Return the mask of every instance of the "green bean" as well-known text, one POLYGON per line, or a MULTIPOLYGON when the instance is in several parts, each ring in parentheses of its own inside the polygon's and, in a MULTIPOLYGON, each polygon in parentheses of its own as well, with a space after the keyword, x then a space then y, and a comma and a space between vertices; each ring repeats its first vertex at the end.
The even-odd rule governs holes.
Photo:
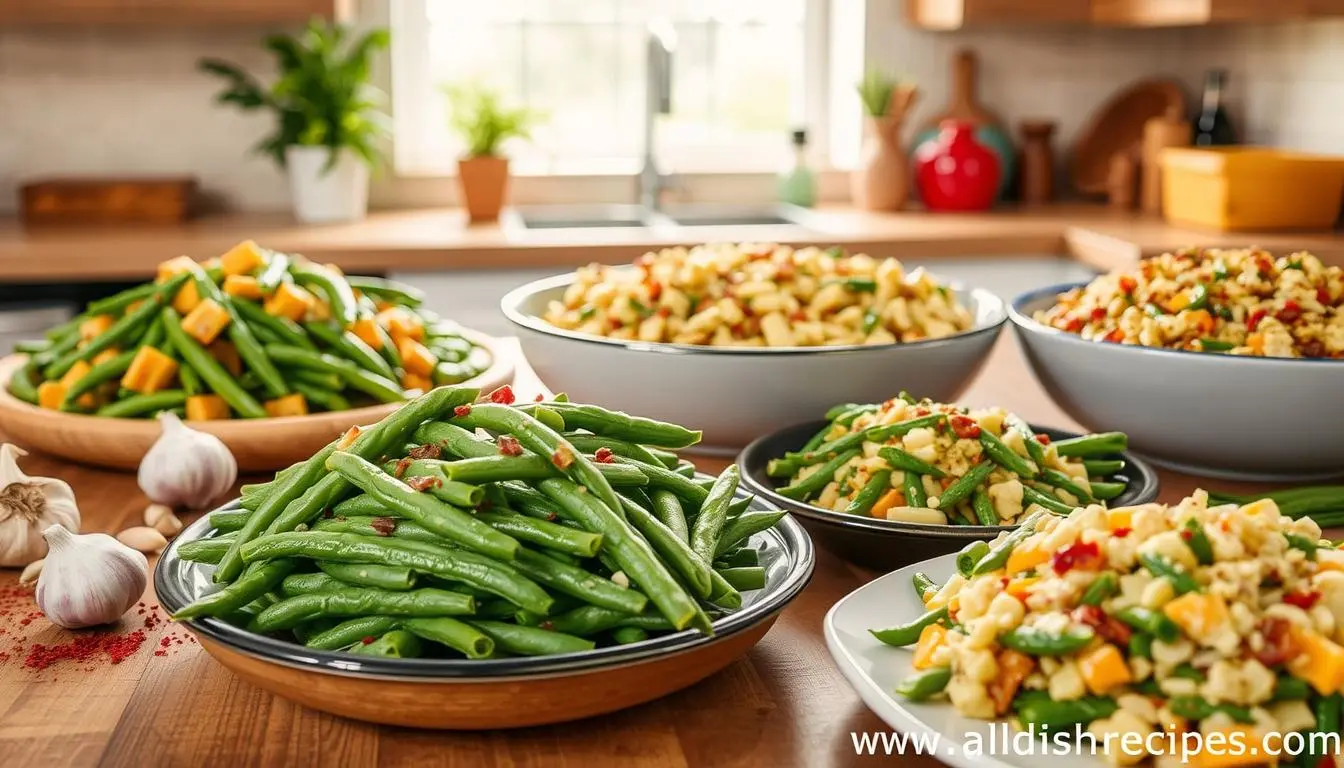
POLYGON ((691 549, 706 563, 711 562, 717 549, 727 516, 728 505, 733 499, 739 483, 739 467, 735 464, 730 464, 717 478, 694 520, 691 524, 690 541, 691 549))
MULTIPOLYGON (((1140 632, 1136 632, 1132 634, 1128 643, 1128 648, 1130 656, 1152 660, 1152 645, 1154 641, 1154 636, 1140 632)), ((1159 690, 1158 695, 1162 695, 1159 690)))
POLYGON ((746 591, 762 589, 766 586, 766 570, 762 567, 741 567, 737 568, 720 569, 719 572, 729 584, 739 591, 746 591))
POLYGON ((1153 554, 1139 554, 1139 561, 1153 576, 1167 579, 1172 585, 1178 595, 1196 591, 1201 588, 1194 576, 1164 557, 1153 554))
POLYGON ((1222 713, 1240 723, 1253 723, 1254 719, 1249 708, 1228 704, 1213 704, 1197 696, 1180 696, 1169 699, 1166 706, 1174 715, 1193 720, 1203 720, 1217 713, 1222 713))
POLYGON ((672 449, 682 449, 700 442, 702 434, 699 430, 691 430, 681 426, 610 410, 593 405, 586 405, 564 402, 547 402, 546 407, 558 411, 564 420, 567 429, 585 429, 595 434, 624 440, 633 443, 672 449))
POLYGON ((308 638, 305 643, 307 647, 319 650, 335 650, 348 647, 355 643, 360 643, 366 638, 374 638, 395 630, 401 621, 397 618, 386 616, 365 616, 347 620, 331 628, 318 633, 308 638))
POLYGON ((315 321, 304 324, 304 328, 312 335, 336 352, 368 371, 393 381, 397 380, 397 375, 389 363, 371 347, 352 332, 338 328, 327 322, 315 321))
POLYGON ((662 489, 670 491, 683 501, 697 508, 703 505, 708 495, 708 489, 697 484, 693 477, 684 476, 659 464, 651 464, 633 459, 617 456, 616 463, 637 469, 646 477, 648 486, 652 489, 662 489))
POLYGON ((592 494, 581 492, 580 487, 571 481, 559 478, 551 478, 538 483, 539 490, 564 510, 565 514, 590 532, 603 534, 603 548, 629 577, 643 589, 665 617, 679 630, 698 620, 700 629, 708 635, 713 631, 694 602, 675 580, 664 564, 657 559, 627 520, 592 494))
POLYGON ((596 644, 587 639, 550 630, 481 619, 470 619, 468 623, 492 639, 497 646, 511 653, 526 656, 541 656, 580 652, 592 650, 596 644))
POLYGON ((787 457, 799 460, 802 464, 809 465, 826 460, 829 456, 863 446, 864 442, 882 443, 892 438, 905 435, 917 428, 932 427, 943 421, 943 414, 931 414, 888 425, 880 425, 849 433, 822 445, 810 452, 798 454, 788 454, 787 457))
POLYGON ((30 356, 22 365, 14 371, 8 383, 7 388, 10 393, 19 399, 30 404, 38 405, 39 399, 37 390, 32 378, 32 373, 37 369, 37 358, 30 356))
POLYGON ((1127 466, 1125 461, 1121 459, 1085 459, 1083 464, 1087 473, 1090 477, 1105 477, 1114 475, 1120 472, 1127 466))
POLYGON ((232 298, 221 293, 215 288, 215 300, 229 315, 230 321, 226 331, 241 359, 252 373, 258 377, 266 394, 274 399, 289 394, 290 390, 269 356, 248 325, 236 309, 236 304, 245 302, 235 302, 232 298))
POLYGON ((742 547, 717 557, 714 564, 717 567, 745 567, 760 565, 760 558, 757 550, 749 547, 742 547))
POLYGON ((652 504, 651 511, 657 519, 682 541, 689 542, 689 529, 682 505, 677 495, 665 489, 655 489, 649 494, 652 504))
POLYGON ((612 641, 619 645, 626 645, 644 641, 648 639, 649 635, 646 629, 631 626, 633 627, 619 627, 612 631, 612 641))
POLYGON ((846 403, 831 407, 824 416, 827 420, 838 423, 844 426, 848 426, 860 415, 876 412, 880 406, 876 404, 862 404, 846 403))
POLYGON ((1082 626, 1072 626, 1059 633, 1050 632, 1036 628, 1019 626, 999 636, 998 641, 1002 646, 1025 654, 1037 656, 1065 656, 1076 652, 1087 646, 1095 638, 1095 633, 1091 628, 1082 626))
POLYGON ((347 585, 333 577, 321 572, 299 573, 288 575, 281 584, 281 592, 286 597, 308 594, 345 588, 347 585))
MULTIPOLYGON (((294 560, 286 559, 271 559, 255 570, 235 580, 224 588, 200 598, 173 614, 172 619, 180 621, 205 616, 221 617, 234 612, 256 599, 278 585, 296 567, 294 560)), ((232 544, 229 551, 233 551, 232 544)))
POLYGON ((138 353, 138 349, 131 349, 120 353, 114 357, 94 365, 78 380, 68 388, 60 406, 61 410, 69 410, 73 409, 78 399, 86 393, 92 391, 102 384, 117 378, 125 373, 138 353))
POLYGON ((189 275, 183 272, 158 285, 156 291, 134 310, 125 314, 107 329, 80 347, 70 349, 45 367, 43 373, 44 379, 60 379, 77 362, 90 359, 106 349, 126 342, 134 338, 137 329, 152 321, 159 314, 159 308, 173 297, 189 275))
MULTIPOLYGON (((467 483, 482 483, 506 480, 537 480, 559 475, 561 471, 548 459, 533 453, 516 456, 498 454, 491 456, 480 456, 441 464, 442 471, 448 478, 467 483)), ((642 486, 648 484, 649 478, 636 467, 621 464, 600 462, 595 464, 597 470, 614 487, 642 486)))
POLYGON ((1311 686, 1305 681, 1290 674, 1280 674, 1277 678, 1271 701, 1305 700, 1310 698, 1312 694, 1311 686))
POLYGON ((835 474, 838 470, 860 454, 859 449, 850 449, 822 464, 812 473, 805 478, 798 480, 787 486, 776 489, 777 493, 796 500, 805 501, 819 493, 833 480, 835 474))
POLYGON ((53 345, 50 340, 44 338, 35 340, 21 340, 15 343, 13 347, 13 353, 18 354, 25 354, 31 356, 45 351, 53 345))
POLYGON ((1199 521, 1192 518, 1185 523, 1183 539, 1194 554, 1199 564, 1204 565, 1211 565, 1215 560, 1211 542, 1199 521))
MULTIPOLYGON (((1344 694, 1336 693, 1322 696, 1315 701, 1314 711, 1316 718, 1314 733, 1323 735, 1340 733, 1344 722, 1344 694)), ((1308 739, 1308 766, 1314 762, 1319 765, 1322 758, 1326 756, 1330 742, 1318 736, 1308 739)))
POLYGON ((364 563, 360 564, 325 562, 317 562, 319 569, 325 574, 335 579, 355 586, 376 588, 393 591, 402 591, 412 589, 416 583, 416 575, 407 568, 364 563))
POLYGON ((293 556, 340 562, 383 564, 406 567, 418 572, 462 582, 513 601, 521 607, 541 613, 548 613, 553 601, 539 586, 503 563, 465 550, 441 550, 431 555, 418 543, 322 531, 306 531, 267 535, 250 542, 241 549, 244 562, 255 562, 293 556))
POLYGON ((902 483, 903 492, 907 506, 918 507, 927 507, 927 495, 920 474, 905 471, 902 483))
POLYGON ((783 510, 759 510, 761 511, 745 512, 727 524, 716 548, 715 557, 719 557, 726 552, 747 541, 752 535, 770 529, 780 521, 786 514, 783 510))
POLYGON ((247 301, 238 301, 233 303, 234 307, 245 320, 258 331, 264 329, 278 339, 281 344, 302 348, 311 351, 317 351, 317 347, 304 331, 302 327, 288 318, 269 314, 260 305, 247 301))
POLYGON ((467 623, 446 617, 436 618, 415 618, 406 620, 401 624, 404 629, 424 639, 439 643, 462 653, 471 659, 487 658, 492 655, 495 649, 495 643, 490 637, 467 623))
POLYGON ((847 514, 862 515, 867 515, 878 499, 888 490, 891 476, 891 470, 882 469, 873 473, 843 511, 847 514))
MULTIPOLYGON (((189 397, 199 395, 203 389, 202 383, 199 377, 194 370, 188 365, 179 365, 178 372, 178 377, 183 389, 189 397)), ((180 352, 175 356, 180 358, 180 352)))
POLYGON ((738 610, 742 605, 742 598, 739 592, 722 576, 718 570, 711 570, 711 592, 706 602, 727 610, 738 610))
POLYGON ((132 417, 152 414, 185 404, 187 396, 183 390, 161 390, 152 393, 135 395, 108 404, 98 409, 96 415, 106 417, 132 417))
POLYGON ((493 487, 502 493, 507 502, 508 506, 530 517, 538 519, 553 520, 561 517, 561 509, 546 496, 530 486, 521 483, 505 482, 497 484, 493 487))
POLYGON ((291 265, 290 272, 299 284, 319 288, 328 301, 333 317, 339 321, 344 328, 354 323, 357 318, 356 308, 357 302, 350 285, 343 276, 323 266, 309 262, 291 265))
POLYGON ((399 402, 405 399, 405 395, 399 384, 391 380, 365 370, 351 361, 331 355, 286 345, 265 345, 265 353, 278 364, 308 369, 324 373, 333 373, 339 376, 351 387, 367 394, 382 402, 399 402))
POLYGON ((401 517, 395 511, 385 506, 376 498, 367 494, 362 493, 345 499, 333 506, 331 510, 334 515, 342 517, 401 517))
POLYGON ((268 607, 254 618, 248 628, 252 632, 267 633, 291 628, 300 623, 320 617, 336 617, 345 618, 374 614, 379 615, 431 617, 455 615, 469 615, 475 612, 475 602, 471 597, 446 590, 427 588, 398 592, 344 586, 340 588, 295 596, 268 607))
POLYGON ((1017 713, 1020 721, 1024 727, 1034 726, 1039 733, 1047 729, 1053 732, 1076 725, 1084 725, 1113 715, 1119 707, 1113 698, 1098 696, 1086 696, 1065 701, 1054 701, 1047 695, 1029 698, 1018 706, 1017 713))
MULTIPOLYGON (((925 602, 936 593, 941 590, 941 586, 936 583, 928 576, 922 572, 916 572, 912 578, 912 584, 921 603, 925 602)), ((960 569, 960 562, 957 567, 960 569)))
POLYGON ((231 535, 225 535, 199 539, 181 544, 177 550, 178 556, 185 561, 214 564, 219 562, 228 548, 232 540, 231 535))
POLYGON ((1105 501, 1113 500, 1124 494, 1127 488, 1126 484, 1122 482, 1106 482, 1094 481, 1089 484, 1089 489, 1091 494, 1094 499, 1105 501))
POLYGON ((286 282, 289 278, 290 257, 286 254, 272 251, 266 255, 266 263, 257 271, 256 278, 263 293, 268 295, 278 288, 281 283, 286 282))
POLYGON ((676 452, 653 446, 639 446, 646 450, 657 459, 665 467, 671 469, 675 469, 681 465, 682 461, 676 452))
POLYGON ((641 534, 650 546, 662 559, 665 565, 681 577, 697 597, 708 598, 712 588, 709 561, 694 551, 689 543, 665 526, 647 509, 623 497, 622 501, 627 519, 632 527, 641 534))
POLYGON ((956 560, 957 571, 964 577, 970 577, 976 566, 990 551, 990 546, 987 541, 977 540, 968 544, 959 551, 956 560))
POLYGON ((1085 435, 1052 442, 1059 457, 1079 457, 1084 458, 1124 452, 1128 447, 1126 434, 1119 432, 1110 432, 1085 435))
POLYGON ((1059 515, 1068 515, 1072 513, 1075 507, 1064 502, 1052 494, 1044 492, 1029 485, 1023 485, 1023 503, 1028 506, 1034 504, 1059 515))
POLYGON ((219 532, 226 533, 240 530, 252 513, 246 510, 221 510, 209 513, 209 520, 212 527, 219 532))
POLYGON ((397 478, 431 478, 432 482, 428 482, 426 490, 432 495, 448 503, 459 507, 474 508, 481 504, 485 495, 484 488, 450 478, 445 471, 451 465, 445 462, 423 459, 416 460, 403 459, 389 462, 383 467, 385 471, 397 478))
POLYGON ((519 547, 517 540, 499 532, 465 512, 430 495, 417 492, 369 462, 353 454, 337 451, 328 458, 326 467, 341 474, 348 481, 375 498, 386 507, 459 545, 488 556, 504 560, 513 560, 519 547))
POLYGON ((789 478, 798 473, 803 465, 796 460, 785 458, 773 458, 768 461, 766 472, 767 476, 773 478, 789 478))
POLYGON ((931 464, 922 460, 899 448, 892 446, 885 446, 879 449, 878 454, 892 469, 930 475, 936 478, 941 478, 947 476, 944 471, 931 464))
POLYGON ((1315 559, 1317 549, 1319 548, 1319 542, 1297 534, 1285 533, 1284 537, 1290 548, 1299 550, 1307 554, 1308 559, 1315 559))
POLYGON ((332 392, 336 392, 345 388, 344 381, 338 376, 334 374, 325 374, 310 370, 298 368, 289 368, 284 370, 284 374, 289 381, 304 384, 311 388, 316 388, 332 392))
POLYGON ((1024 478, 1035 478, 1041 469, 1019 455, 1011 449, 997 436, 985 429, 980 429, 978 437, 980 444, 990 459, 1003 468, 1024 478))
POLYGON ((168 340, 183 358, 184 364, 191 365, 213 392, 223 398, 234 411, 246 418, 264 418, 268 415, 255 398, 238 385, 233 376, 203 347, 182 329, 180 315, 171 307, 163 307, 161 315, 168 340))
POLYGON ((1000 519, 987 492, 982 488, 978 487, 973 491, 972 498, 973 510, 979 523, 985 526, 995 526, 1000 524, 1000 519))
POLYGON ((386 633, 371 643, 358 642, 349 649, 351 654, 374 656, 389 658, 415 658, 421 655, 420 639, 412 633, 402 630, 394 630, 386 633))
POLYGON ((398 347, 388 332, 382 325, 375 323, 372 331, 379 341, 377 351, 384 360, 394 369, 401 369, 404 365, 398 347))
POLYGON ((936 497, 938 501, 937 509, 947 511, 951 510, 961 501, 970 497, 975 489, 986 481, 995 466, 994 461, 984 460, 970 469, 967 473, 947 487, 936 497))
POLYGON ((89 302, 84 314, 90 317, 105 314, 117 314, 123 312, 130 305, 148 297, 156 292, 158 285, 154 283, 143 283, 109 296, 89 302))
POLYGON ((951 679, 951 667, 944 666, 931 668, 911 675, 902 681, 895 689, 895 693, 911 701, 924 701, 944 691, 951 679))
POLYGON ((352 289, 357 290, 364 294, 377 297, 392 303, 413 308, 420 306, 424 300, 423 292, 407 284, 383 278, 364 276, 346 275, 345 280, 352 289))
POLYGON ((644 446, 609 437, 582 433, 571 433, 562 435, 568 440, 579 450, 588 454, 593 454, 601 448, 605 447, 616 455, 638 460, 652 465, 665 466, 664 461, 644 446))
POLYGON ((1048 485, 1065 491, 1074 497, 1078 506, 1088 505, 1096 501, 1086 484, 1077 482, 1069 475, 1056 469, 1046 468, 1040 474, 1041 481, 1048 485))
POLYGON ((1103 601, 1111 597, 1119 592, 1119 583, 1118 578, 1114 572, 1108 571, 1098 575, 1084 591, 1079 602, 1084 605, 1095 606, 1101 605, 1103 601))
POLYGON ((304 396, 306 401, 322 408, 327 411, 336 412, 348 410, 352 407, 347 399, 334 391, 314 386, 306 382, 291 378, 290 385, 295 391, 304 396))
POLYGON ((479 439, 470 431, 459 426, 442 422, 430 422, 418 426, 413 435, 413 441, 420 444, 434 444, 453 456, 463 458, 476 458, 499 455, 498 446, 492 442, 479 439))
POLYGON ((520 540, 550 549, 586 558, 595 556, 600 549, 603 540, 601 535, 575 529, 570 527, 507 512, 482 512, 477 514, 476 518, 497 530, 520 540))
POLYGON ((910 645, 915 643, 924 629, 929 626, 948 621, 949 613, 947 606, 936 609, 930 610, 918 618, 908 623, 883 629, 869 629, 870 633, 883 644, 901 647, 910 645))
POLYGON ((1151 636, 1165 643, 1173 643, 1181 638, 1181 628, 1163 613, 1149 609, 1135 606, 1123 609, 1115 613, 1115 617, 1125 624, 1138 631, 1151 636))
POLYGON ((998 544, 992 545, 989 553, 978 562, 972 572, 972 576, 977 576, 1003 569, 1015 547, 1035 532, 1035 528, 1046 513, 1039 511, 1027 517, 1019 527, 1009 533, 998 544))

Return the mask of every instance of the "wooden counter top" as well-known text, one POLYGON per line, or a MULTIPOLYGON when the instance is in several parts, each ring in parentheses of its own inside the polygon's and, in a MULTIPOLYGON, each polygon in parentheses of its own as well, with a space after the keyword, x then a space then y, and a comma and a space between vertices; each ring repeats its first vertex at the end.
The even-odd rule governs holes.
POLYGON ((980 214, 872 213, 837 206, 812 211, 806 227, 684 228, 671 233, 630 229, 526 230, 497 225, 469 226, 459 210, 378 211, 359 223, 324 226, 299 225, 287 214, 245 214, 203 218, 179 227, 111 227, 76 229, 25 229, 13 220, 0 220, 0 281, 37 281, 139 279, 153 274, 156 263, 181 253, 204 259, 248 237, 277 250, 296 252, 355 271, 415 270, 419 271, 553 267, 560 272, 592 261, 625 262, 660 244, 687 243, 733 237, 801 244, 839 244, 878 255, 931 258, 1053 254, 1078 259, 1103 269, 1130 263, 1141 255, 1189 245, 1260 245, 1275 249, 1309 249, 1333 263, 1344 263, 1344 239, 1333 233, 1254 235, 1211 233, 1173 227, 1161 221, 1090 205, 1073 204, 1031 209, 1005 208, 980 214))
MULTIPOLYGON (((0 658, 0 752, 7 766, 290 766, 294 765, 389 766, 552 766, 643 768, 872 765, 872 758, 857 758, 851 745, 850 732, 887 730, 851 689, 831 661, 820 630, 825 612, 841 597, 877 575, 848 565, 820 549, 812 582, 751 653, 722 672, 680 693, 630 710, 577 723, 498 733, 427 732, 358 723, 300 708, 238 680, 191 642, 160 649, 161 638, 188 634, 168 622, 153 629, 138 652, 118 666, 63 664, 39 672, 25 668, 20 657, 0 658)), ((84 530, 114 532, 139 523, 146 501, 131 475, 87 469, 34 454, 23 465, 30 474, 59 476, 74 487, 84 515, 84 530)), ((985 370, 962 401, 971 405, 1004 404, 1034 423, 1077 428, 1049 399, 1030 374, 1010 333, 1004 335, 985 370)), ((0 637, 0 652, 17 643, 67 643, 72 635, 40 620, 0 637)), ((1176 502, 1198 484, 1192 477, 1161 471, 1162 501, 1176 502)), ((521 397, 539 391, 540 384, 524 363, 516 385, 521 397)), ((901 764, 932 768, 939 764, 927 757, 905 757, 901 764)), ((0 590, 14 587, 18 572, 0 570, 0 590)), ((125 631, 143 624, 133 611, 125 626, 125 631)), ((717 472, 723 461, 705 461, 704 469, 717 472)), ((143 600, 153 604, 152 588, 143 600)))

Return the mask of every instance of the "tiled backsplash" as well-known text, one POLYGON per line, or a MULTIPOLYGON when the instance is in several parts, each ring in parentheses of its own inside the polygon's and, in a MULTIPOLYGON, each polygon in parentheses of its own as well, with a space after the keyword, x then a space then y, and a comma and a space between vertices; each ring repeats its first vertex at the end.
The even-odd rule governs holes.
MULTIPOLYGON (((49 174, 192 173, 202 178, 206 188, 232 207, 259 210, 285 208, 288 198, 285 179, 268 160, 248 150, 268 129, 269 117, 244 115, 212 103, 218 82, 195 71, 201 56, 219 56, 263 72, 270 68, 270 58, 258 47, 256 29, 129 29, 0 30, 0 211, 14 210, 16 183, 23 178, 49 174)), ((1195 96, 1203 70, 1212 65, 1229 67, 1233 113, 1250 141, 1325 152, 1344 152, 1344 130, 1338 119, 1338 105, 1344 102, 1344 20, 1270 26, 1151 30, 1107 30, 1076 28, 1008 28, 946 34, 913 31, 904 25, 900 3, 869 3, 879 17, 868 20, 868 43, 877 62, 916 79, 924 92, 912 125, 930 116, 947 100, 952 52, 965 45, 974 48, 980 57, 981 100, 1015 127, 1022 118, 1048 117, 1060 123, 1056 146, 1062 155, 1091 112, 1123 84, 1147 76, 1177 76, 1195 96)))

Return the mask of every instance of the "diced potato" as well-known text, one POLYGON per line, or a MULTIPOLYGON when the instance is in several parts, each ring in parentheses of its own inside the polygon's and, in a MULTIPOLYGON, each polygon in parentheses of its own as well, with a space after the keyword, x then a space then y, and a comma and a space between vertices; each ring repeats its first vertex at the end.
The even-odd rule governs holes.
POLYGON ((265 264, 266 260, 261 250, 253 240, 247 240, 240 243, 221 256, 220 260, 223 272, 227 275, 244 275, 252 273, 265 264))
POLYGON ((222 420, 231 418, 231 412, 225 400, 217 395, 197 395, 186 398, 186 417, 188 421, 222 420))
POLYGON ((309 411, 306 399, 298 392, 263 402, 263 406, 268 415, 272 417, 298 416, 307 415, 309 411))
POLYGON ((60 379, 61 385, 67 389, 71 387, 88 373, 92 367, 88 361, 80 360, 70 367, 66 373, 60 379))
POLYGON ((402 307, 393 307, 379 312, 377 316, 377 322, 385 328, 394 340, 399 343, 401 339, 408 338, 417 341, 423 341, 425 334, 424 325, 420 318, 402 307))
POLYGON ((48 380, 43 382, 38 388, 38 398, 40 407, 53 410, 58 410, 64 400, 66 389, 59 381, 48 380))
POLYGON ((204 345, 211 345, 231 320, 227 310, 212 299, 204 299, 193 310, 182 319, 181 324, 182 329, 188 334, 204 345))
POLYGON ((188 279, 178 291, 173 300, 172 305, 177 312, 184 315, 188 314, 198 307, 202 300, 195 280, 188 279))
POLYGON ((264 311, 274 316, 285 317, 296 322, 302 320, 315 302, 313 295, 301 287, 288 283, 282 283, 264 304, 264 311))
POLYGON ((166 387, 176 374, 178 369, 178 362, 154 347, 146 346, 140 348, 121 381, 123 388, 142 393, 150 393, 166 387))
POLYGON ((433 388, 432 379, 428 376, 407 371, 402 374, 400 383, 404 389, 409 390, 418 389, 426 392, 433 388))
POLYGON ((350 330, 359 338, 375 350, 381 349, 382 345, 382 336, 378 331, 378 327, 375 319, 370 317, 360 317, 351 325, 350 330))
POLYGON ((264 296, 260 283, 256 278, 249 275, 226 275, 223 284, 223 291, 228 295, 238 298, 253 300, 259 300, 264 296))
POLYGON ((398 345, 398 351, 402 360, 402 365, 406 372, 425 377, 431 376, 438 361, 432 351, 423 345, 409 338, 402 338, 398 345))
POLYGON ((157 269, 156 283, 161 283, 166 281, 178 274, 182 272, 192 270, 195 266, 195 261, 187 256, 183 255, 160 263, 157 269))
POLYGON ((80 338, 84 341, 92 340, 103 333, 111 327, 115 321, 111 315, 101 314, 87 319, 80 323, 79 328, 80 338))

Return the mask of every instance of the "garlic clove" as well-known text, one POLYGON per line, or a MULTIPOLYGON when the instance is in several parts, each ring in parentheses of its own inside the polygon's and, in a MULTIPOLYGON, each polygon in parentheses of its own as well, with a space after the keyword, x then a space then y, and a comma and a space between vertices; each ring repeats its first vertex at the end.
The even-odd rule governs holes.
POLYGON ((52 623, 68 629, 76 629, 114 622, 142 597, 148 581, 148 564, 144 555, 105 534, 76 535, 59 525, 53 525, 41 532, 50 548, 37 581, 35 597, 39 607, 52 623))
POLYGON ((154 528, 146 526, 136 526, 124 530, 117 535, 116 539, 123 544, 142 553, 157 553, 162 551, 168 544, 167 540, 163 534, 154 528))
POLYGON ((227 492, 237 479, 237 462, 225 444, 213 435, 192 429, 169 411, 159 415, 162 433, 142 460, 137 475, 138 484, 151 501, 172 508, 202 509, 227 492))
POLYGON ((153 528, 166 538, 171 538, 177 535, 183 528, 183 523, 173 512, 171 508, 161 504, 151 504, 146 507, 144 514, 144 521, 146 525, 153 528))
POLYGON ((44 559, 39 559, 27 565, 20 574, 19 581, 20 585, 28 586, 36 583, 43 569, 44 559))
POLYGON ((58 525, 72 531, 79 531, 80 515, 73 491, 67 483, 54 478, 30 477, 19 468, 18 459, 27 453, 16 446, 7 443, 0 446, 0 567, 21 567, 47 554, 48 545, 42 534, 49 526, 58 525))

